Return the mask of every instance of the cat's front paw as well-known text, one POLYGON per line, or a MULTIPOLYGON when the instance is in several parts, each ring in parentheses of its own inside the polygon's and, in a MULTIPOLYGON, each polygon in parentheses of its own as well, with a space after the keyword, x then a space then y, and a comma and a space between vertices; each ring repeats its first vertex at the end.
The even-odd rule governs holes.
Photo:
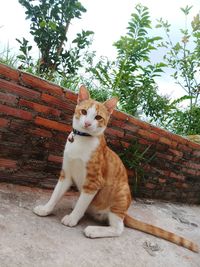
POLYGON ((33 211, 36 215, 44 217, 44 216, 48 216, 52 211, 53 210, 49 210, 45 205, 38 205, 40 206, 36 206, 33 210, 33 211))
POLYGON ((76 226, 78 222, 78 219, 74 216, 71 214, 69 215, 67 215, 64 217, 63 218, 61 221, 62 223, 63 224, 70 227, 76 226))
POLYGON ((97 228, 98 227, 93 226, 89 226, 85 228, 84 231, 85 236, 90 238, 94 238, 98 237, 97 228))

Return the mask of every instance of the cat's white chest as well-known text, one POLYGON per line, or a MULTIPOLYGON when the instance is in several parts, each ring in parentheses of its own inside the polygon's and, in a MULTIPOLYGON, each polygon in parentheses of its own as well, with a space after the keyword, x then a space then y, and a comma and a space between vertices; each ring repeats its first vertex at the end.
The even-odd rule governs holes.
POLYGON ((95 151, 99 144, 99 139, 96 137, 88 137, 78 136, 76 135, 73 142, 71 142, 67 141, 64 152, 64 162, 66 163, 67 171, 69 171, 72 179, 75 184, 79 190, 80 192, 84 182, 87 172, 86 168, 87 164, 90 159, 93 152, 95 151))

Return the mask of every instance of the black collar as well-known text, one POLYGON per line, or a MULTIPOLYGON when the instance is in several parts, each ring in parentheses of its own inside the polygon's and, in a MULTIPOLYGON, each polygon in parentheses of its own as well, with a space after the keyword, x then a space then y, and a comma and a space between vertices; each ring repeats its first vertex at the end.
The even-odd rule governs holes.
POLYGON ((75 129, 73 129, 73 133, 74 135, 85 136, 92 136, 90 134, 83 132, 81 132, 75 129))

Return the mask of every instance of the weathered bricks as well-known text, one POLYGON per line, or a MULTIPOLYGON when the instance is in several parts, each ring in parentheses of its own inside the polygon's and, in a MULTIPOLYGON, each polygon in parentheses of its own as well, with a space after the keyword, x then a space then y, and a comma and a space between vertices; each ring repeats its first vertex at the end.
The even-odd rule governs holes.
POLYGON ((65 95, 65 97, 71 101, 75 102, 76 104, 77 100, 77 94, 74 93, 68 90, 66 90, 65 95))
POLYGON ((19 71, 15 70, 17 69, 11 69, 13 68, 6 66, 8 65, 1 64, 0 71, 0 76, 4 76, 7 79, 9 79, 14 81, 18 81, 19 77, 19 71))
POLYGON ((41 99, 45 101, 47 103, 53 104, 53 105, 57 106, 60 110, 65 109, 75 110, 74 109, 74 105, 73 105, 70 103, 66 101, 60 99, 56 97, 46 94, 43 93, 41 97, 41 99))
POLYGON ((4 104, 6 103, 8 104, 15 105, 17 101, 17 96, 11 95, 13 94, 5 93, 1 93, 0 91, 0 102, 4 104))
POLYGON ((63 96, 63 92, 62 88, 61 88, 55 84, 47 82, 47 81, 42 79, 42 78, 37 77, 27 73, 22 73, 20 81, 24 84, 25 84, 34 88, 40 89, 40 90, 49 92, 53 94, 61 96, 62 94, 63 96))
POLYGON ((120 130, 115 129, 111 128, 107 128, 105 132, 107 134, 113 136, 121 137, 121 139, 124 135, 123 129, 122 131, 120 130))
POLYGON ((47 119, 37 116, 35 119, 35 123, 42 126, 52 129, 59 130, 57 131, 67 132, 71 131, 71 126, 61 123, 47 119))
POLYGON ((11 107, 5 105, 1 105, 0 103, 0 113, 4 113, 4 114, 20 118, 26 120, 32 120, 33 118, 32 114, 30 112, 26 111, 11 107))
POLYGON ((51 138, 53 135, 51 132, 44 129, 39 128, 35 128, 33 129, 27 129, 28 132, 34 135, 40 136, 43 137, 51 138))
POLYGON ((7 168, 5 169, 9 168, 14 169, 17 167, 17 161, 9 159, 4 158, 0 158, 0 168, 7 168))
POLYGON ((25 99, 20 99, 19 104, 20 106, 24 106, 32 109, 38 112, 43 113, 50 114, 48 115, 60 116, 61 112, 62 111, 46 106, 30 101, 24 100, 25 99))
POLYGON ((159 135, 158 135, 147 130, 140 129, 138 132, 138 133, 142 138, 146 138, 147 140, 151 139, 150 140, 158 141, 159 139, 159 135))
MULTIPOLYGON (((51 188, 56 182, 60 171, 64 146, 68 135, 72 128, 71 126, 72 118, 77 99, 77 94, 37 77, 19 70, 15 70, 0 64, 0 136, 1 140, 0 145, 0 181, 4 181, 47 187, 51 188)), ((127 167, 131 188, 135 191, 133 187, 136 186, 138 191, 137 196, 161 198, 173 201, 188 201, 191 203, 200 203, 200 145, 192 142, 186 138, 174 134, 133 117, 119 111, 115 110, 112 116, 105 134, 109 145, 118 152, 125 151, 131 149, 131 145, 138 144, 139 149, 136 154, 145 151, 146 161, 139 163, 138 169, 131 169, 127 167), (137 173, 139 169, 143 174, 140 178, 140 172, 137 173), (137 175, 137 183, 135 186, 136 178, 137 175)))
POLYGON ((9 125, 10 121, 6 119, 2 118, 0 118, 0 127, 5 127, 9 125))
POLYGON ((62 157, 50 154, 48 158, 49 161, 52 161, 58 163, 62 163, 62 157))
POLYGON ((40 93, 31 89, 26 88, 19 85, 15 83, 0 79, 0 89, 4 89, 4 90, 17 95, 31 99, 38 99, 40 97, 40 93))

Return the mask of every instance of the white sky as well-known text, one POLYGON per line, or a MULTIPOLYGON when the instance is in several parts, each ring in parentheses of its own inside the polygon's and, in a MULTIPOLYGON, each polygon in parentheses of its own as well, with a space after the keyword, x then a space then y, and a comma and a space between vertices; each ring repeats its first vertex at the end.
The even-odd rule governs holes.
MULTIPOLYGON (((94 31, 94 39, 92 49, 96 50, 99 56, 107 56, 111 59, 115 59, 116 51, 112 44, 126 33, 126 28, 130 19, 130 15, 134 12, 134 8, 137 3, 141 3, 149 8, 151 17, 154 25, 156 24, 156 19, 162 18, 169 21, 173 28, 172 32, 174 40, 179 37, 179 29, 183 27, 184 23, 184 17, 179 7, 184 7, 187 5, 192 5, 191 18, 199 12, 200 8, 200 0, 142 0, 138 1, 132 0, 79 0, 87 10, 87 12, 83 14, 82 19, 72 21, 72 24, 70 28, 70 34, 73 38, 77 32, 81 32, 81 29, 94 31)), ((24 37, 32 41, 32 37, 29 33, 29 21, 25 21, 25 10, 18 2, 18 0, 5 0, 1 2, 0 13, 0 54, 9 44, 9 47, 13 53, 16 53, 19 46, 15 39, 24 37)), ((175 85, 173 80, 167 75, 158 80, 158 84, 161 91, 168 94, 173 93, 174 97, 180 96, 183 93, 180 88, 175 85)), ((159 54, 154 53, 154 59, 158 61, 160 56, 159 54)), ((156 35, 161 35, 161 31, 157 29, 156 35)))

